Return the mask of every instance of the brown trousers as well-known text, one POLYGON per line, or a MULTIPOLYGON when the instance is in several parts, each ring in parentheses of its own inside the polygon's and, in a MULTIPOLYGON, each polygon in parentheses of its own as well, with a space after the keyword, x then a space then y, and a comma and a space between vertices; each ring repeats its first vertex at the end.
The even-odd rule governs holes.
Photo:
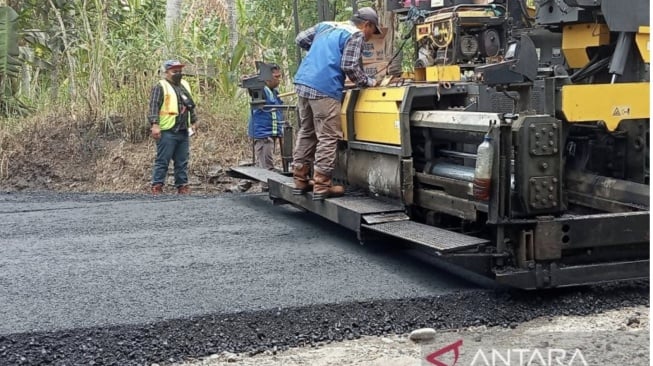
POLYGON ((331 98, 309 99, 298 96, 298 107, 300 124, 293 156, 293 166, 304 164, 310 165, 314 163, 314 169, 330 177, 335 167, 336 160, 337 144, 343 137, 340 114, 341 102, 331 98))

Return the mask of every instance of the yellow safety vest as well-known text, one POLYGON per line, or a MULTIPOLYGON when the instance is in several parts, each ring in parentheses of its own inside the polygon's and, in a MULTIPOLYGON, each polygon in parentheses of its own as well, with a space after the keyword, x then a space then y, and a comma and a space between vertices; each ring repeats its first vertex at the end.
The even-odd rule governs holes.
MULTIPOLYGON (((164 98, 159 115, 159 126, 161 130, 168 130, 174 127, 177 117, 179 113, 177 95, 171 84, 167 80, 163 79, 159 81, 164 93, 164 98)), ((181 84, 190 95, 190 86, 187 81, 182 79, 181 84)), ((188 126, 190 126, 190 111, 188 114, 188 126)))

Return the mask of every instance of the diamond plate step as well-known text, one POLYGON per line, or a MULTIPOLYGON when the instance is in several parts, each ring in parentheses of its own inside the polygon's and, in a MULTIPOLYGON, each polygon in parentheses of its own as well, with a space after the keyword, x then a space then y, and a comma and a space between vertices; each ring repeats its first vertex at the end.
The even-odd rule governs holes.
POLYGON ((488 240, 451 231, 411 221, 395 221, 371 225, 363 224, 362 227, 373 231, 410 241, 414 243, 432 248, 444 253, 457 251, 472 248, 482 244, 488 244, 488 240))

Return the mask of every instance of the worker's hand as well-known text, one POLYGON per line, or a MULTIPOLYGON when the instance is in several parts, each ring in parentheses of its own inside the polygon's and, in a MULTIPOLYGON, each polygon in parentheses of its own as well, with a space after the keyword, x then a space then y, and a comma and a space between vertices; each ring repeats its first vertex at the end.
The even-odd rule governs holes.
POLYGON ((151 136, 156 140, 160 139, 161 135, 161 133, 160 126, 157 124, 152 124, 151 129, 151 136))
POLYGON ((374 87, 378 84, 377 83, 376 79, 370 77, 369 79, 368 77, 367 86, 370 87, 374 87))

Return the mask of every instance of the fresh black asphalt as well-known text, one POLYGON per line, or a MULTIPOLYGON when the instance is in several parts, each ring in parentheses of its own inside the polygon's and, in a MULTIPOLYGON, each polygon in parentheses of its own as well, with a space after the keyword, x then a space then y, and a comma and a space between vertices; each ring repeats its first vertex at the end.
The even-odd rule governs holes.
POLYGON ((191 197, 102 194, 58 194, 48 192, 23 194, 5 193, 0 196, 0 364, 69 364, 145 365, 170 362, 227 351, 251 352, 386 333, 400 333, 424 326, 447 328, 478 324, 506 326, 538 316, 562 313, 584 314, 631 304, 648 304, 648 282, 541 294, 519 293, 501 294, 480 290, 471 284, 442 272, 404 250, 358 244, 354 233, 290 206, 275 206, 262 194, 191 197))
POLYGON ((157 198, 102 195, 69 195, 47 200, 42 197, 5 195, 0 203, 0 292, 1 334, 121 324, 135 324, 207 314, 236 312, 363 300, 386 299, 438 295, 469 286, 450 276, 441 281, 437 270, 403 257, 400 252, 389 253, 358 245, 354 233, 288 206, 273 206, 265 195, 244 195, 178 199, 174 196, 157 198))

